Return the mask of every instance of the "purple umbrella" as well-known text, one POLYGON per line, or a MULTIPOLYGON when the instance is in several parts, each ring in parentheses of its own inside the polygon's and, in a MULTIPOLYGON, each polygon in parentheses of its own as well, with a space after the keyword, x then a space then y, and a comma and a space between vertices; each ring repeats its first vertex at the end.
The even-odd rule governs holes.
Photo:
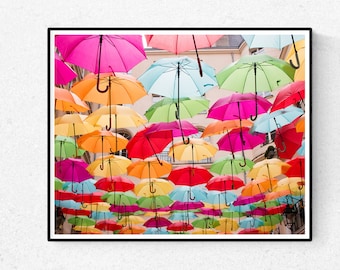
POLYGON ((89 166, 86 162, 81 159, 69 158, 66 159, 61 161, 56 162, 55 165, 55 177, 56 177, 64 181, 72 182, 81 182, 85 180, 93 178, 93 176, 85 169, 89 166))
POLYGON ((248 127, 244 127, 242 128, 238 128, 234 129, 230 132, 227 132, 227 134, 220 138, 218 142, 217 143, 219 147, 220 150, 231 151, 233 155, 234 152, 242 151, 242 153, 244 160, 244 164, 240 164, 240 166, 246 166, 246 161, 244 153, 244 150, 251 149, 265 142, 265 134, 251 134, 248 127))
POLYGON ((67 84, 75 78, 77 77, 77 73, 67 64, 63 61, 57 53, 55 53, 55 84, 58 85, 65 85, 67 84))
POLYGON ((234 206, 245 205, 260 201, 261 200, 265 198, 265 195, 261 193, 253 196, 239 196, 233 203, 234 206))

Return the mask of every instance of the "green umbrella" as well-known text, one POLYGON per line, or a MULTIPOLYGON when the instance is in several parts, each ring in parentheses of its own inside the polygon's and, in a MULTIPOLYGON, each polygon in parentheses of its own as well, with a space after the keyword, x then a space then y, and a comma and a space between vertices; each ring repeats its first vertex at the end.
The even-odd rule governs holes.
POLYGON ((244 158, 240 156, 226 155, 228 156, 226 156, 215 161, 211 166, 210 171, 216 173, 220 175, 224 175, 228 174, 232 175, 241 173, 242 172, 248 171, 253 167, 254 163, 254 162, 248 159, 246 159, 246 164, 243 168, 242 166, 244 162, 244 158))
POLYGON ((57 190, 62 190, 63 188, 63 186, 64 182, 58 178, 56 177, 55 176, 54 185, 54 189, 57 190))
POLYGON ((197 228, 207 229, 210 228, 214 228, 220 225, 220 223, 217 219, 209 217, 203 217, 205 218, 196 219, 196 220, 192 222, 192 225, 197 228))
POLYGON ((127 206, 135 204, 137 200, 136 196, 131 192, 109 192, 105 194, 100 198, 111 204, 118 205, 123 205, 127 206))
POLYGON ((93 219, 86 216, 75 216, 73 217, 68 219, 68 223, 73 224, 71 225, 82 226, 91 226, 95 225, 96 221, 93 219))
MULTIPOLYGON (((257 101, 256 97, 258 91, 263 92, 272 91, 287 84, 292 82, 294 79, 295 70, 288 62, 266 55, 248 55, 242 57, 237 61, 228 66, 218 73, 216 76, 218 84, 221 89, 225 89, 242 93, 253 92, 255 93, 255 100, 257 101)), ((256 107, 256 115, 254 119, 252 116, 251 120, 255 120, 257 116, 257 105, 256 107)))
POLYGON ((80 149, 79 149, 74 139, 71 137, 63 136, 59 135, 55 137, 54 149, 55 157, 66 158, 80 156, 84 154, 86 150, 80 149))
POLYGON ((276 214, 274 215, 266 215, 259 218, 264 222, 264 226, 273 226, 280 223, 283 219, 282 215, 276 214))
POLYGON ((178 111, 177 104, 177 99, 168 98, 164 98, 154 104, 146 111, 145 115, 149 122, 170 122, 174 121, 178 119, 184 119, 191 118, 201 112, 209 109, 209 102, 206 98, 200 97, 194 97, 188 98, 188 97, 179 98, 180 111, 178 116, 176 112, 178 111))
POLYGON ((142 197, 136 201, 140 208, 155 209, 166 207, 173 203, 173 202, 168 195, 158 195, 160 196, 144 197, 142 197))

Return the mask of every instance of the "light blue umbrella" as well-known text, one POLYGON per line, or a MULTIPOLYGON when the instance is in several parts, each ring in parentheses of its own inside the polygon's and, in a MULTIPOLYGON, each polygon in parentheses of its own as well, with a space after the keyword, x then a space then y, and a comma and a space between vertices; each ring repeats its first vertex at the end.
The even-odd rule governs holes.
POLYGON ((286 108, 274 111, 274 112, 263 114, 255 121, 254 121, 253 125, 250 130, 250 133, 258 132, 259 133, 268 133, 270 132, 278 129, 293 122, 293 121, 299 117, 304 114, 304 111, 301 109, 292 105, 286 108))
POLYGON ((92 193, 96 191, 96 186, 94 185, 96 181, 93 179, 89 179, 84 181, 77 183, 79 182, 65 182, 63 185, 63 190, 64 190, 79 194, 87 194, 92 193))
POLYGON ((214 68, 202 62, 201 63, 203 74, 202 78, 198 71, 199 71, 198 62, 188 57, 178 57, 176 58, 165 58, 158 60, 151 65, 138 79, 143 85, 147 92, 175 99, 175 98, 190 97, 198 97, 204 95, 206 91, 217 85, 214 68))
POLYGON ((182 186, 175 188, 169 195, 172 200, 175 200, 183 202, 189 201, 194 202, 201 201, 205 201, 207 197, 207 193, 208 191, 205 187, 199 186, 191 186, 193 187, 185 186, 182 186))
POLYGON ((169 218, 167 219, 174 221, 181 221, 189 219, 187 218, 191 219, 194 219, 198 217, 194 212, 186 211, 185 212, 181 211, 182 212, 173 212, 169 218))
POLYGON ((221 192, 221 191, 210 190, 207 195, 207 199, 202 201, 205 202, 212 204, 216 204, 220 205, 224 204, 229 205, 234 201, 236 200, 237 196, 236 194, 230 191, 225 191, 221 192))
POLYGON ((248 217, 244 219, 243 219, 239 222, 239 226, 242 228, 247 228, 245 229, 252 228, 256 228, 264 225, 264 221, 260 219, 252 217, 248 217))
POLYGON ((297 155, 300 156, 304 156, 305 154, 305 141, 303 138, 301 146, 297 151, 297 155))
POLYGON ((81 203, 76 202, 73 200, 55 200, 55 205, 62 208, 76 209, 80 209, 81 207, 81 203))
POLYGON ((92 219, 99 220, 106 220, 114 217, 114 214, 112 212, 98 211, 98 212, 96 211, 92 211, 91 216, 92 219))
POLYGON ((169 233, 166 228, 149 228, 142 234, 169 234, 169 233))

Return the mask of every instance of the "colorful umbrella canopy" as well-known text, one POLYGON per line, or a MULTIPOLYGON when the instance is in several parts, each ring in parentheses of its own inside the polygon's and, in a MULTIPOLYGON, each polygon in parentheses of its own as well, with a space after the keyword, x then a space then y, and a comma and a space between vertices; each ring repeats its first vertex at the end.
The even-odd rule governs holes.
POLYGON ((239 222, 239 227, 244 228, 250 229, 251 228, 256 228, 264 225, 264 222, 260 219, 252 217, 248 217, 243 219, 239 222))
POLYGON ((169 156, 174 156, 176 160, 187 161, 197 161, 208 158, 213 157, 217 151, 217 148, 208 142, 202 139, 192 138, 191 138, 188 143, 184 143, 183 141, 176 143, 172 146, 170 148, 169 152, 169 156))
POLYGON ((99 127, 95 127, 88 122, 83 120, 88 116, 78 114, 74 113, 76 114, 66 114, 62 116, 55 119, 55 124, 54 131, 55 135, 70 136, 82 135, 83 134, 89 133, 97 129, 101 129, 99 127))
POLYGON ((235 176, 226 175, 224 176, 216 176, 212 178, 207 182, 206 186, 208 190, 226 191, 227 190, 235 190, 243 186, 244 186, 244 184, 243 180, 235 176))
POLYGON ((107 231, 114 231, 122 229, 123 226, 119 224, 115 223, 117 222, 113 220, 104 220, 96 222, 95 227, 96 228, 100 230, 107 231))
POLYGON ((89 179, 79 182, 65 182, 63 186, 63 189, 67 191, 73 192, 77 194, 87 194, 92 193, 96 191, 96 189, 95 184, 94 186, 95 180, 93 179, 89 179))
POLYGON ((166 207, 172 204, 173 202, 168 195, 161 195, 157 196, 147 197, 142 197, 137 200, 137 204, 142 208, 151 209, 156 209, 166 207))
POLYGON ((165 98, 153 104, 145 113, 146 118, 151 122, 171 122, 180 119, 184 119, 191 118, 199 113, 208 109, 209 107, 209 100, 203 97, 183 97, 178 100, 170 98, 165 98), (180 107, 180 111, 178 111, 178 103, 180 107))
POLYGON ((299 177, 304 178, 305 176, 305 157, 297 157, 288 161, 286 162, 291 166, 285 173, 285 175, 289 177, 299 177))
POLYGON ((170 193, 174 188, 174 185, 170 181, 163 179, 151 178, 149 179, 144 179, 139 183, 135 186, 134 191, 138 197, 139 196, 148 197, 160 195, 166 195, 170 193))
POLYGON ((231 175, 238 174, 242 172, 248 171, 253 167, 254 163, 254 162, 248 159, 246 159, 246 161, 245 166, 240 166, 242 165, 244 160, 242 156, 236 155, 228 155, 228 154, 221 158, 220 158, 212 163, 210 168, 209 170, 220 175, 224 175, 228 174, 231 175))
POLYGON ((242 35, 243 38, 246 42, 250 49, 251 48, 264 48, 262 47, 271 48, 275 48, 280 49, 297 41, 304 39, 306 37, 303 35, 268 35, 263 34, 259 35, 242 35))
POLYGON ((274 189, 274 191, 287 190, 289 190, 291 195, 297 196, 301 196, 304 195, 304 191, 305 191, 304 187, 305 185, 305 181, 299 177, 286 177, 288 178, 284 178, 279 181, 278 181, 277 185, 274 189))
POLYGON ((112 155, 107 155, 109 156, 104 156, 103 159, 101 158, 95 160, 90 164, 89 164, 87 168, 88 172, 95 176, 110 177, 115 175, 119 175, 127 173, 127 167, 132 163, 129 159, 122 156, 112 155), (104 164, 104 166, 101 165, 104 164))
POLYGON ((172 223, 171 221, 163 217, 156 216, 152 218, 151 218, 144 222, 143 226, 151 228, 150 227, 158 228, 161 227, 165 227, 171 225, 172 223))
POLYGON ((55 71, 54 76, 55 82, 53 82, 57 85, 65 85, 67 84, 77 77, 77 73, 66 63, 63 61, 57 53, 55 53, 54 62, 54 67, 55 71))
POLYGON ((54 88, 55 108, 56 110, 60 110, 66 112, 85 112, 89 110, 91 110, 90 109, 87 104, 83 101, 74 93, 66 89, 56 87, 54 88))
POLYGON ((290 83, 280 88, 276 96, 271 109, 271 112, 288 107, 288 106, 296 104, 304 100, 305 96, 305 81, 297 81, 290 83))
POLYGON ((141 234, 145 232, 146 230, 146 228, 138 225, 130 225, 125 227, 124 227, 120 230, 119 234, 141 234))
POLYGON ((219 209, 223 208, 223 204, 227 206, 229 206, 232 202, 236 200, 237 196, 234 192, 229 191, 209 190, 207 194, 207 198, 202 202, 206 202, 210 204, 217 205, 219 209))
POLYGON ((211 88, 217 85, 215 77, 215 72, 213 68, 202 62, 201 63, 203 74, 204 75, 200 76, 198 63, 188 57, 180 57, 176 58, 164 58, 156 61, 138 78, 150 94, 151 93, 174 99, 186 97, 199 97, 203 95, 211 88))
POLYGON ((71 225, 82 226, 91 226, 95 225, 96 221, 93 219, 86 216, 76 216, 68 219, 68 223, 73 224, 71 225))
POLYGON ((251 196, 241 196, 237 197, 237 198, 233 203, 234 206, 246 205, 250 204, 263 200, 265 197, 265 195, 261 193, 251 196))
POLYGON ((197 228, 207 229, 211 228, 215 228, 220 225, 220 223, 217 219, 209 217, 205 217, 194 220, 191 224, 193 224, 191 225, 197 228))
POLYGON ((62 56, 64 61, 74 64, 97 74, 99 73, 112 72, 127 72, 140 62, 147 58, 146 57, 142 41, 142 36, 138 35, 57 35, 55 38, 55 44, 62 56))
POLYGON ((155 132, 147 134, 149 128, 145 128, 144 130, 138 131, 128 143, 126 147, 128 154, 128 158, 139 158, 144 159, 152 156, 163 151, 168 144, 172 141, 172 132, 169 130, 155 132))
POLYGON ((54 153, 55 157, 59 157, 64 159, 67 158, 72 157, 76 157, 76 155, 81 156, 84 154, 85 150, 79 148, 75 141, 72 137, 58 135, 58 136, 55 137, 54 144, 54 153))
POLYGON ((256 179, 251 181, 245 185, 241 192, 241 195, 244 196, 253 196, 255 195, 264 193, 268 191, 272 191, 273 187, 277 184, 278 180, 274 179, 267 179, 263 178, 265 179, 256 179))
POLYGON ((248 120, 245 119, 240 121, 238 120, 228 120, 220 121, 222 120, 217 120, 208 124, 204 130, 201 136, 203 138, 210 136, 222 134, 226 132, 228 132, 235 128, 245 127, 249 127, 249 129, 252 125, 252 122, 248 120))
POLYGON ((195 228, 190 224, 185 222, 179 221, 173 223, 168 226, 167 225, 167 230, 170 231, 179 232, 183 232, 192 230, 195 228))
POLYGON ((175 185, 180 185, 193 186, 207 183, 209 179, 214 176, 205 168, 200 166, 192 167, 194 166, 180 166, 172 170, 167 178, 172 181, 175 185))
POLYGON ((296 122, 296 131, 299 132, 303 132, 301 133, 305 132, 305 115, 301 116, 296 122))
POLYGON ((272 159, 267 159, 256 163, 253 167, 248 173, 248 177, 255 179, 261 179, 265 178, 268 179, 272 179, 272 178, 280 175, 285 173, 290 167, 290 165, 285 162, 281 161, 280 159, 274 158, 272 159))
POLYGON ((155 178, 163 176, 171 172, 172 166, 171 164, 165 161, 161 160, 160 163, 155 157, 151 157, 143 160, 141 160, 134 162, 127 167, 127 171, 128 175, 136 177, 141 179, 146 178, 155 178))
POLYGON ((215 227, 215 229, 221 231, 221 232, 227 234, 225 233, 230 233, 237 230, 239 227, 239 226, 238 222, 232 219, 226 218, 222 218, 218 219, 219 223, 220 223, 219 225, 215 227))
POLYGON ((81 159, 69 158, 66 159, 61 161, 56 162, 55 165, 55 176, 60 179, 64 181, 75 182, 81 182, 88 179, 92 178, 92 176, 86 169, 88 165, 86 162, 81 159))
POLYGON ((186 202, 190 202, 205 201, 207 197, 207 191, 205 187, 199 186, 191 186, 193 187, 187 186, 179 186, 174 189, 169 195, 171 199, 175 201, 186 202))
POLYGON ((124 192, 133 189, 135 185, 131 180, 125 177, 118 175, 117 176, 107 177, 102 178, 97 181, 94 185, 95 185, 97 189, 104 190, 110 192, 115 191, 119 191, 124 192))

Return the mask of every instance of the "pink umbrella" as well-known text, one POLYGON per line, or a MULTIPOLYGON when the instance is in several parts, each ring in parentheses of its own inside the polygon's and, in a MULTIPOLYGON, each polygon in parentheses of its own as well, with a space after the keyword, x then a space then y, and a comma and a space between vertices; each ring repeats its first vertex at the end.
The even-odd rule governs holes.
POLYGON ((257 202, 264 199, 265 198, 265 194, 260 193, 253 196, 239 196, 233 203, 234 207, 235 206, 250 204, 256 202, 257 202))
POLYGON ((57 53, 55 53, 55 84, 58 85, 65 85, 77 77, 77 73, 67 64, 63 61, 57 53))
POLYGON ((239 164, 242 166, 246 166, 246 162, 244 152, 244 150, 251 149, 252 149, 258 145, 265 142, 265 134, 251 134, 249 131, 251 130, 247 127, 243 127, 241 128, 237 128, 232 130, 231 132, 227 132, 227 134, 220 138, 218 142, 217 143, 219 147, 220 150, 231 151, 233 155, 234 152, 242 151, 242 153, 244 160, 244 164, 239 164))
POLYGON ((206 185, 207 189, 210 190, 224 191, 231 190, 235 190, 243 186, 244 186, 244 184, 243 180, 238 177, 234 176, 226 175, 222 175, 224 176, 216 176, 210 179, 206 185))
POLYGON ((196 213, 199 214, 201 214, 211 216, 222 216, 222 211, 219 209, 205 208, 203 207, 199 210, 201 211, 196 213))
POLYGON ((200 208, 204 206, 204 203, 199 201, 200 202, 184 202, 176 201, 170 206, 171 210, 181 210, 179 211, 188 210, 195 210, 200 208))
POLYGON ((165 227, 171 225, 172 223, 171 221, 163 217, 155 216, 155 217, 148 219, 143 225, 143 226, 148 227, 156 227, 154 228, 165 227))
POLYGON ((69 158, 66 159, 61 161, 56 162, 55 165, 55 176, 60 179, 64 181, 73 182, 81 182, 85 180, 93 178, 92 177, 92 176, 86 169, 88 165, 86 162, 81 159, 69 158))
MULTIPOLYGON (((128 72, 135 66, 146 58, 141 35, 57 35, 55 38, 55 44, 65 61, 79 66, 97 74, 109 72, 128 72)), ((100 92, 106 92, 108 87, 104 90, 99 89, 99 77, 98 75, 97 86, 97 90, 100 92)))

